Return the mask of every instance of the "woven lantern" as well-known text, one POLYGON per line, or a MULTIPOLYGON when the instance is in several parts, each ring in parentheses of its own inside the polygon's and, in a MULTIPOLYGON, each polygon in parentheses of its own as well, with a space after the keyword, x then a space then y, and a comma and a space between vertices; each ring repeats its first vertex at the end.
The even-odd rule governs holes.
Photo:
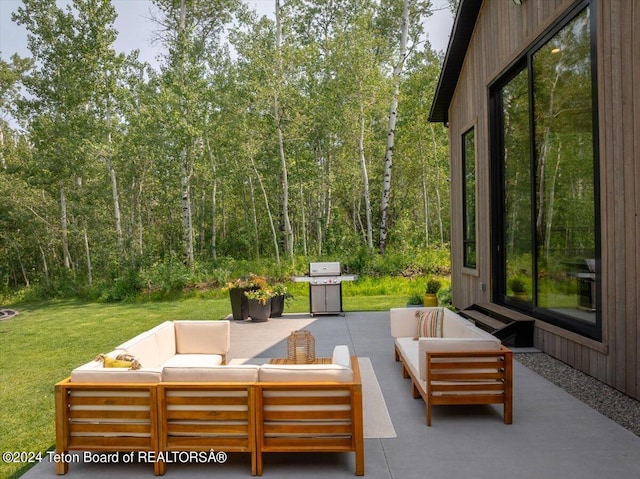
POLYGON ((287 340, 287 361, 291 364, 297 364, 314 363, 315 359, 315 339, 309 331, 305 330, 298 330, 296 331, 292 331, 287 340))

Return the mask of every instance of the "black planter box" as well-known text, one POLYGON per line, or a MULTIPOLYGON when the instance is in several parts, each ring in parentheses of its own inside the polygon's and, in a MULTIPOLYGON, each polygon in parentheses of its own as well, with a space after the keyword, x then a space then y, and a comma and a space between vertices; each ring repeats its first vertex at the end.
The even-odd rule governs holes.
POLYGON ((232 311, 232 315, 234 320, 244 320, 248 319, 249 315, 249 310, 248 299, 245 295, 244 292, 248 290, 248 288, 231 288, 229 289, 232 311))
POLYGON ((271 314, 271 299, 267 300, 265 304, 262 304, 259 300, 255 299, 248 299, 249 315, 252 321, 256 322, 260 322, 267 321, 271 314))
POLYGON ((285 295, 277 295, 271 298, 271 317, 280 317, 283 315, 285 300, 285 295))

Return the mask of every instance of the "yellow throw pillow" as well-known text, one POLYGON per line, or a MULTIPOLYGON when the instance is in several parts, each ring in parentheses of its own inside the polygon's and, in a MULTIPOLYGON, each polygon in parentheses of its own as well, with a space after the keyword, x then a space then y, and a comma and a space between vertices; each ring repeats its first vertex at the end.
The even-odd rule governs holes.
POLYGON ((141 368, 141 364, 134 357, 129 355, 123 354, 118 355, 115 359, 110 357, 106 355, 101 354, 95 359, 103 362, 103 368, 126 368, 132 370, 136 370, 141 368))

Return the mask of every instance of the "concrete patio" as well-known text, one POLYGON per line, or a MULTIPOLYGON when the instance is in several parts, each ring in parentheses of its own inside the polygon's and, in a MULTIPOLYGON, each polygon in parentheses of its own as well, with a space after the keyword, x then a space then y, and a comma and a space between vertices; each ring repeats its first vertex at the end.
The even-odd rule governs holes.
MULTIPOLYGON (((365 477, 379 479, 450 479, 454 478, 491 479, 556 479, 640 478, 640 438, 599 413, 514 360, 514 418, 512 426, 502 422, 502 408, 492 406, 434 407, 432 427, 425 426, 425 402, 411 398, 409 379, 402 379, 400 365, 394 359, 388 312, 349 312, 342 316, 321 316, 312 318, 307 314, 291 314, 262 323, 232 322, 230 359, 238 358, 286 356, 286 338, 293 329, 308 329, 316 337, 316 356, 329 356, 336 344, 347 344, 354 355, 370 358, 397 436, 392 438, 365 439, 365 477)), ((265 454, 263 477, 343 478, 354 477, 354 454, 265 454)), ((225 463, 168 463, 165 477, 174 478, 250 478, 250 461, 248 455, 231 453, 225 463)), ((68 478, 154 478, 152 465, 147 463, 111 464, 84 463, 70 463, 68 478)), ((46 459, 22 476, 26 479, 56 477, 54 464, 46 459)))

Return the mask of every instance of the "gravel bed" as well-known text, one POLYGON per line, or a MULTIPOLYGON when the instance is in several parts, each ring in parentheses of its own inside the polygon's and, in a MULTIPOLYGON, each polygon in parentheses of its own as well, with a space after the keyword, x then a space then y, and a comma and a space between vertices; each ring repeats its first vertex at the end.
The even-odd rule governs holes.
POLYGON ((544 353, 514 353, 514 358, 520 363, 588 405, 599 412, 640 437, 640 402, 588 375, 544 353))

